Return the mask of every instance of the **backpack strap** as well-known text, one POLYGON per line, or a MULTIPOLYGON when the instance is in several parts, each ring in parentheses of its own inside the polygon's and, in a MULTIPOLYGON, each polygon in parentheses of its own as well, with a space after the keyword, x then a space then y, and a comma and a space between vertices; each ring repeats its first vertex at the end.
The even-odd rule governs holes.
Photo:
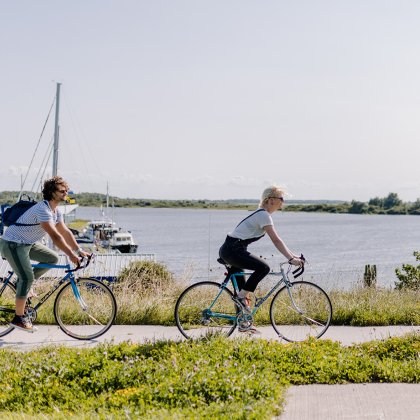
MULTIPOLYGON (((25 227, 31 226, 35 226, 39 225, 39 223, 29 224, 25 223, 21 223, 15 222, 16 223, 12 223, 11 226, 13 225, 18 226, 27 226, 25 227)), ((24 213, 19 216, 19 218, 25 214, 29 209, 29 207, 24 213)), ((45 203, 47 203, 46 200, 45 201, 44 199, 45 203)), ((29 196, 26 197, 30 198, 29 196)), ((36 204, 35 202, 34 206, 36 204)))
POLYGON ((261 208, 257 210, 250 215, 245 218, 240 222, 239 223, 236 227, 236 228, 246 220, 251 217, 255 214, 261 211, 266 211, 265 209, 261 208))

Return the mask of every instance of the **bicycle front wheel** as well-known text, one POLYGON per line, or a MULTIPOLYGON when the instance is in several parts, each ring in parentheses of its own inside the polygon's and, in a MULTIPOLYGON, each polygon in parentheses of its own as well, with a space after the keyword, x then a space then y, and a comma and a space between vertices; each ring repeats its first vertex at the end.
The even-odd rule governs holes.
POLYGON ((311 337, 318 338, 322 336, 328 328, 330 324, 332 316, 332 306, 328 296, 318 285, 305 281, 292 282, 289 289, 285 286, 279 290, 272 300, 270 308, 270 317, 272 325, 277 334, 287 341, 292 342, 303 341, 311 337))
POLYGON ((116 301, 114 296, 110 289, 103 283, 95 279, 89 278, 79 278, 74 281, 78 289, 74 291, 71 283, 66 284, 59 292, 55 300, 54 307, 54 315, 57 323, 63 332, 74 338, 82 340, 87 340, 97 338, 109 330, 115 320, 117 309, 116 301))
POLYGON ((0 337, 4 336, 11 332, 15 328, 8 325, 14 317, 15 313, 15 305, 16 291, 14 286, 10 282, 4 283, 3 280, 0 284, 0 337))
POLYGON ((236 319, 238 310, 236 305, 232 299, 233 295, 230 290, 221 287, 221 284, 214 282, 206 281, 191 285, 181 294, 176 303, 175 310, 175 318, 177 327, 184 337, 193 339, 215 335, 231 336, 236 327, 236 319))

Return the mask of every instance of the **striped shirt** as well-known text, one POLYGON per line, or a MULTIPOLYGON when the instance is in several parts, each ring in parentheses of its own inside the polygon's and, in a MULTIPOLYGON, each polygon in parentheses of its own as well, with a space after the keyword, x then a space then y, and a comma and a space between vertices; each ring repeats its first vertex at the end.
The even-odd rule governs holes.
POLYGON ((57 208, 55 212, 53 212, 49 205, 48 201, 44 200, 34 205, 18 218, 17 223, 36 224, 33 226, 24 226, 10 225, 5 231, 2 237, 3 240, 25 244, 32 244, 41 240, 45 236, 46 232, 40 225, 41 222, 51 222, 55 225, 63 220, 62 212, 57 208))

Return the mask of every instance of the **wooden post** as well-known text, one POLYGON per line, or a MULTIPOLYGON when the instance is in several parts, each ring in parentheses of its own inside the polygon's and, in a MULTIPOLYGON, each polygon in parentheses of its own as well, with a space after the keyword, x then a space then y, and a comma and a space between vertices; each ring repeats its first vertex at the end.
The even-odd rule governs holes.
POLYGON ((376 265, 365 265, 364 280, 364 287, 376 288, 377 280, 377 272, 376 265))

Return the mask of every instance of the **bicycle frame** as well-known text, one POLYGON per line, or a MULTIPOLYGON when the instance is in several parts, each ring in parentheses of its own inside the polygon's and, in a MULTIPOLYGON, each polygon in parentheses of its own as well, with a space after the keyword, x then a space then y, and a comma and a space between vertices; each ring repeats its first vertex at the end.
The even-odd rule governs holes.
MULTIPOLYGON (((302 314, 302 310, 297 306, 290 291, 291 283, 286 272, 283 267, 283 265, 288 263, 284 263, 280 265, 280 272, 270 272, 269 275, 281 276, 280 280, 276 283, 266 295, 260 298, 256 298, 256 302, 254 307, 251 312, 250 316, 254 316, 257 311, 262 304, 269 299, 270 296, 283 284, 286 286, 290 299, 295 310, 302 314)), ((221 285, 219 292, 209 307, 206 311, 206 315, 225 319, 234 320, 238 317, 225 314, 211 312, 211 309, 214 305, 218 299, 224 289, 226 289, 230 281, 234 289, 236 296, 239 292, 239 289, 237 281, 236 276, 248 276, 252 274, 248 272, 236 272, 238 273, 233 273, 226 277, 224 281, 221 285)))
MULTIPOLYGON (((79 292, 76 282, 76 278, 70 264, 62 265, 58 265, 42 263, 32 264, 32 268, 47 268, 51 269, 54 268, 67 270, 65 276, 59 279, 46 294, 41 297, 38 302, 33 308, 36 312, 65 282, 70 281, 71 283, 73 292, 77 300, 80 304, 83 310, 87 310, 87 306, 83 300, 79 292)), ((6 286, 10 281, 14 273, 13 271, 9 271, 9 276, 3 279, 2 286, 0 290, 0 294, 2 293, 6 286)), ((10 309, 10 312, 14 312, 14 309, 10 309)), ((8 311, 5 307, 2 309, 8 311)))

